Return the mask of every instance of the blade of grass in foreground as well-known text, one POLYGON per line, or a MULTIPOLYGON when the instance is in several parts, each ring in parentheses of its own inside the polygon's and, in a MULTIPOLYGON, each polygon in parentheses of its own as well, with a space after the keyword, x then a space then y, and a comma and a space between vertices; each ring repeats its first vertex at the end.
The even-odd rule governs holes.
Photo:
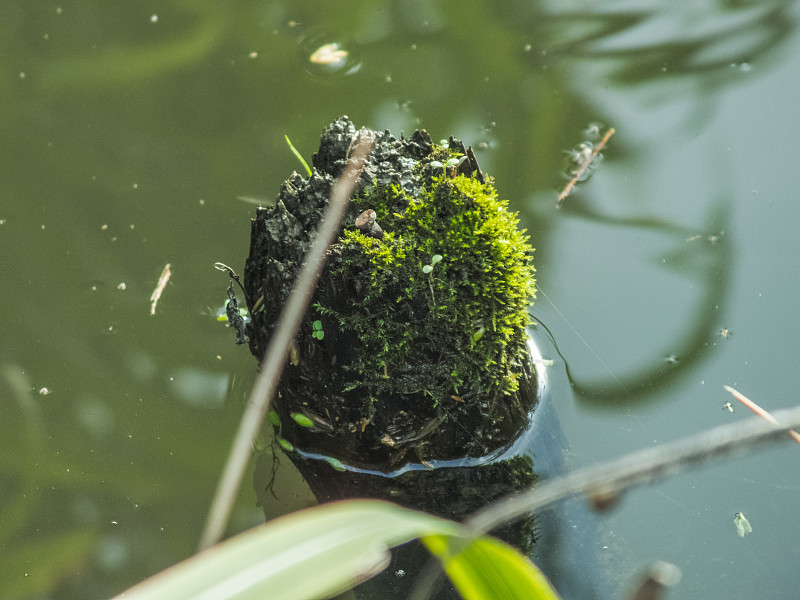
POLYGON ((259 600, 291 600, 327 597, 350 588, 380 571, 388 564, 389 548, 426 535, 456 536, 465 534, 465 528, 457 523, 380 501, 356 500, 332 503, 290 514, 227 540, 149 579, 117 597, 121 600, 259 600))

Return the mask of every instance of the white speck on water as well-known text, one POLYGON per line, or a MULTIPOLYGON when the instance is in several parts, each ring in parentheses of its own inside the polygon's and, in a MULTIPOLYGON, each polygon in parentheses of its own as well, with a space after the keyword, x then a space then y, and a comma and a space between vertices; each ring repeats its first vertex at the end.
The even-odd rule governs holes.
POLYGON ((150 21, 153 23, 157 23, 158 21, 158 15, 154 14, 150 17, 150 21))

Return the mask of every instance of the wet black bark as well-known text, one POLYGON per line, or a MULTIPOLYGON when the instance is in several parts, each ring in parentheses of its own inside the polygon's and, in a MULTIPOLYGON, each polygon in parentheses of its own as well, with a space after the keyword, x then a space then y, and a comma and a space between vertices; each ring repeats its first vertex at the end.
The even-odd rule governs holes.
MULTIPOLYGON (((281 421, 281 436, 305 451, 332 456, 348 464, 390 472, 408 462, 480 456, 508 445, 525 425, 536 398, 530 385, 535 375, 531 364, 523 360, 520 390, 511 396, 480 398, 466 402, 453 392, 435 401, 406 378, 394 382, 388 370, 386 377, 390 391, 378 397, 352 387, 353 370, 348 368, 362 349, 357 333, 340 329, 330 318, 307 316, 298 334, 274 404, 281 421), (299 413, 315 422, 313 427, 299 426, 291 416, 299 413), (313 321, 318 320, 325 340, 314 338, 313 321)), ((252 353, 261 361, 284 304, 327 205, 331 186, 343 169, 357 130, 345 117, 331 124, 324 132, 318 153, 313 156, 314 173, 308 180, 296 174, 284 183, 274 207, 259 209, 252 224, 251 247, 244 274, 244 284, 253 321, 246 327, 252 353)), ((388 132, 375 133, 376 143, 356 188, 356 197, 369 186, 376 190, 391 185, 399 186, 412 197, 418 197, 425 178, 419 164, 430 155, 433 146, 427 132, 417 131, 409 138, 396 138, 388 132)), ((314 300, 337 310, 346 311, 354 299, 367 292, 368 274, 354 273, 350 279, 331 274, 344 259, 341 245, 332 245, 314 300)), ((473 152, 453 137, 449 146, 467 157, 458 167, 460 173, 484 181, 473 152)), ((425 297, 395 307, 395 319, 415 328, 414 316, 428 310, 425 297)), ((355 205, 345 219, 345 226, 370 231, 375 238, 384 233, 355 205)), ((446 381, 450 375, 447 368, 432 356, 421 362, 419 369, 446 381)), ((387 292, 387 304, 397 299, 387 292)), ((448 338, 440 346, 454 346, 448 338)))

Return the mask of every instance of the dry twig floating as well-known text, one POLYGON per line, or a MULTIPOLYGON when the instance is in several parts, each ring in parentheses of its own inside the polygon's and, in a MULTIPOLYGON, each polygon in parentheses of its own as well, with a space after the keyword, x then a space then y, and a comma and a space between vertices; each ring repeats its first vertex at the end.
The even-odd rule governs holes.
POLYGON ((575 185, 580 179, 589 167, 606 145, 615 132, 615 128, 610 128, 598 144, 593 150, 590 156, 581 166, 574 176, 565 187, 558 197, 557 206, 559 208, 565 199, 569 196, 575 185))
POLYGON ((157 285, 150 298, 151 305, 150 314, 155 316, 156 306, 171 276, 171 267, 169 263, 167 263, 162 272, 157 285))
MULTIPOLYGON (((730 386, 724 385, 724 389, 730 393, 740 402, 759 416, 775 425, 781 425, 771 414, 754 402, 730 386)), ((794 430, 790 430, 787 432, 796 442, 800 443, 800 433, 794 430)))

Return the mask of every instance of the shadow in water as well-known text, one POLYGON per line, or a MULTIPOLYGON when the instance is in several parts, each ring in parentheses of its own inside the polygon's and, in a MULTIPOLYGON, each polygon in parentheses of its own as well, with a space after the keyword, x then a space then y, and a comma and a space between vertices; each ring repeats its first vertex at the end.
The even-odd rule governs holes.
MULTIPOLYGON (((432 462, 428 466, 413 462, 390 474, 353 467, 345 467, 345 472, 334 469, 324 456, 296 450, 288 454, 319 503, 358 497, 378 498, 453 520, 463 521, 472 513, 497 499, 533 485, 540 479, 549 479, 564 472, 564 456, 567 444, 559 423, 554 397, 563 399, 571 386, 561 361, 553 363, 545 358, 556 355, 555 344, 543 327, 532 327, 528 345, 536 368, 535 393, 538 401, 527 426, 519 437, 508 447, 484 457, 432 462)), ((539 515, 533 515, 492 532, 530 556, 564 596, 589 599, 607 597, 609 577, 604 573, 596 551, 598 547, 598 521, 585 504, 575 500, 566 502, 539 515)), ((414 585, 416 577, 432 557, 420 543, 414 542, 393 550, 390 563, 384 571, 356 588, 357 598, 405 598, 414 585)), ((442 577, 436 598, 458 598, 447 580, 442 577)), ((273 490, 260 486, 256 491, 261 499, 273 490)), ((272 472, 257 476, 258 482, 271 481, 272 472)), ((268 461, 259 461, 262 469, 274 469, 268 461)))

